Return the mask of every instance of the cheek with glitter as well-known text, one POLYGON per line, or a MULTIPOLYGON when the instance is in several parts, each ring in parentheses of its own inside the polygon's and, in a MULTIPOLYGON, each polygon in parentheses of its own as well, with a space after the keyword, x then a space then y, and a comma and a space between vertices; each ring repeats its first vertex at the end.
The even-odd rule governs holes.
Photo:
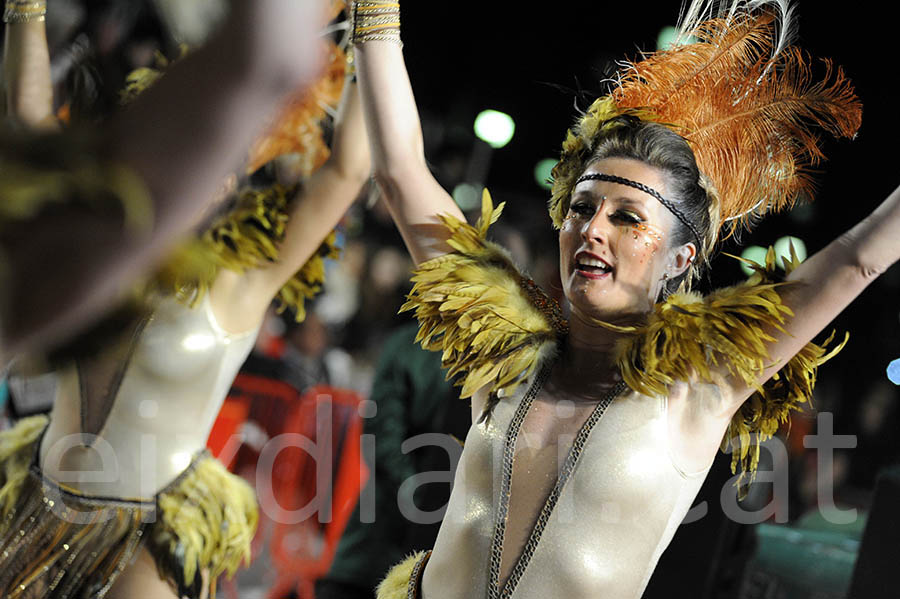
POLYGON ((633 252, 636 256, 640 256, 642 264, 647 258, 655 255, 663 245, 664 236, 660 228, 648 223, 636 223, 630 227, 629 240, 633 245, 633 252))

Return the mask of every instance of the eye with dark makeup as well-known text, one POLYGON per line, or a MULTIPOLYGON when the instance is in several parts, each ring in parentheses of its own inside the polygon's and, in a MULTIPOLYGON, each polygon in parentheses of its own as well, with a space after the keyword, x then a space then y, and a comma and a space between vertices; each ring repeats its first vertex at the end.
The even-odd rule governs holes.
POLYGON ((593 215, 595 210, 595 206, 589 202, 583 201, 577 201, 570 205, 569 209, 572 214, 583 217, 589 216, 593 215))
POLYGON ((634 212, 625 210, 617 210, 609 216, 612 220, 631 225, 643 223, 644 219, 634 212))

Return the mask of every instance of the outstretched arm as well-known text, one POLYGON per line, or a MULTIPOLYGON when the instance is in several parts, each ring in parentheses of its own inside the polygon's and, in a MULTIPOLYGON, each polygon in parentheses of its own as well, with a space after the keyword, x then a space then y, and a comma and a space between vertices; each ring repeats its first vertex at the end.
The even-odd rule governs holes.
POLYGON ((416 264, 451 250, 444 242, 446 235, 436 216, 440 214, 450 214, 464 221, 464 216, 448 194, 440 186, 431 174, 425 160, 422 133, 418 113, 400 45, 394 41, 374 40, 366 41, 356 40, 356 52, 358 73, 372 152, 375 176, 397 226, 416 264))
MULTIPOLYGON (((787 320, 785 327, 786 333, 776 332, 772 333, 776 340, 769 345, 768 350, 774 365, 763 373, 761 380, 766 381, 821 331, 874 280, 900 259, 900 188, 898 188, 869 216, 797 267, 787 279, 797 283, 780 289, 782 300, 795 314, 787 320)), ((736 409, 753 391, 739 385, 734 394, 732 407, 736 409)))
POLYGON ((53 112, 53 94, 50 67, 50 60, 46 37, 46 29, 44 20, 20 23, 8 23, 5 27, 5 42, 3 64, 5 78, 7 111, 9 116, 30 128, 39 129, 56 129, 58 125, 53 112))
POLYGON ((218 321, 227 331, 240 332, 254 328, 262 319, 266 309, 280 289, 304 264, 315 252, 355 199, 370 175, 371 163, 361 104, 356 84, 348 80, 345 85, 337 117, 331 155, 326 163, 302 184, 299 194, 293 201, 293 209, 286 227, 284 240, 279 249, 279 261, 273 265, 240 274, 224 270, 217 276, 210 293, 211 306, 218 321))
POLYGON ((291 0, 240 0, 232 4, 232 14, 220 33, 208 45, 172 67, 169 73, 106 126, 103 148, 110 158, 126 165, 143 178, 151 194, 155 213, 152 231, 141 237, 124 228, 117 219, 77 214, 32 223, 18 236, 14 247, 5 247, 8 266, 2 348, 6 353, 51 344, 88 324, 101 310, 113 303, 126 285, 155 264, 175 238, 195 225, 212 199, 226 174, 238 166, 252 140, 262 131, 266 118, 287 94, 315 78, 319 63, 316 35, 322 9, 320 3, 291 0))

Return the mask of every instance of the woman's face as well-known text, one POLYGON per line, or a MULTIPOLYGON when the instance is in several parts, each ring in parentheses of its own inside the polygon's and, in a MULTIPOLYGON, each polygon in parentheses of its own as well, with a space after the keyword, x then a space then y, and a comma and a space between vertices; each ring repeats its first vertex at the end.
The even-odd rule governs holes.
MULTIPOLYGON (((675 217, 655 198, 639 190, 620 184, 596 180, 580 182, 574 189, 568 213, 560 231, 560 270, 564 291, 574 315, 616 322, 630 320, 650 310, 658 297, 664 283, 664 273, 674 278, 689 266, 693 253, 691 244, 688 250, 670 250, 669 239, 676 222, 675 217)), ((591 163, 583 174, 600 173, 622 177, 645 184, 666 197, 667 191, 661 171, 637 160, 626 158, 606 158, 591 163)))

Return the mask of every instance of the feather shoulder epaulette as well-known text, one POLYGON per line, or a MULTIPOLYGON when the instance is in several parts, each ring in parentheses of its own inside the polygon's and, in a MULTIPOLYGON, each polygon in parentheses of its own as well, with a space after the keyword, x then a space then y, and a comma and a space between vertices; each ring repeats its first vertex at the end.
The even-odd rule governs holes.
MULTIPOLYGON (((741 496, 755 476, 761 443, 772 437, 789 418, 791 412, 812 404, 812 394, 818 367, 842 349, 848 338, 830 350, 833 334, 820 345, 810 342, 764 384, 758 383, 759 375, 773 363, 765 346, 774 339, 770 333, 784 330, 783 325, 792 312, 781 300, 778 289, 791 283, 775 283, 775 252, 770 247, 764 267, 748 262, 756 272, 744 283, 716 291, 704 297, 694 293, 677 293, 657 305, 645 324, 630 330, 617 349, 617 363, 626 382, 632 389, 646 395, 664 394, 671 382, 695 379, 713 383, 713 370, 726 371, 756 391, 735 414, 722 441, 721 450, 732 452, 732 472, 742 471, 737 482, 741 496)), ((799 263, 791 247, 792 258, 783 262, 788 275, 799 263)))
POLYGON ((504 204, 494 207, 486 190, 482 202, 482 215, 474 227, 451 216, 440 216, 441 220, 450 233, 448 243, 455 251, 421 263, 412 278, 414 286, 400 312, 413 310, 421 325, 416 339, 426 349, 443 352, 442 365, 448 369, 448 379, 460 374, 457 384, 462 386, 461 398, 467 398, 481 388, 488 387, 493 402, 509 394, 532 373, 541 361, 555 353, 560 336, 565 333, 567 326, 555 301, 544 294, 533 281, 520 273, 504 249, 486 240, 488 227, 500 217, 504 204))
MULTIPOLYGON (((761 443, 772 437, 793 412, 810 404, 818 367, 842 349, 847 339, 829 350, 833 335, 820 344, 810 342, 763 385, 757 379, 773 363, 766 348, 793 312, 782 302, 779 288, 793 283, 775 282, 775 253, 770 249, 764 267, 755 266, 756 273, 746 282, 702 296, 696 293, 678 293, 657 304, 645 323, 636 327, 607 326, 625 334, 617 349, 616 362, 628 387, 646 396, 664 395, 673 382, 695 380, 713 382, 715 372, 727 372, 757 391, 736 412, 722 441, 722 451, 732 450, 732 471, 742 470, 737 484, 742 495, 755 475, 761 443)), ((401 311, 414 310, 421 326, 417 338, 425 349, 443 352, 443 366, 449 369, 448 378, 461 373, 462 398, 489 384, 490 398, 486 414, 501 396, 506 396, 546 358, 553 355, 568 327, 556 304, 518 271, 502 248, 486 240, 488 227, 499 217, 503 204, 494 209, 489 196, 485 193, 481 217, 474 227, 449 216, 440 217, 451 234, 448 243, 455 251, 422 263, 413 276, 414 287, 401 311)), ((799 263, 792 251, 792 258, 783 262, 788 275, 799 263)))
MULTIPOLYGON (((191 241, 175 252, 155 278, 155 286, 163 292, 175 293, 178 298, 194 305, 205 296, 221 267, 239 273, 273 264, 279 259, 278 244, 283 242, 293 189, 276 184, 263 189, 247 189, 240 194, 237 206, 214 222, 201 237, 191 241)), ((322 242, 319 248, 281 289, 276 297, 279 312, 289 308, 294 311, 297 322, 305 318, 304 302, 320 292, 325 278, 325 259, 340 256, 333 230, 322 242)))

